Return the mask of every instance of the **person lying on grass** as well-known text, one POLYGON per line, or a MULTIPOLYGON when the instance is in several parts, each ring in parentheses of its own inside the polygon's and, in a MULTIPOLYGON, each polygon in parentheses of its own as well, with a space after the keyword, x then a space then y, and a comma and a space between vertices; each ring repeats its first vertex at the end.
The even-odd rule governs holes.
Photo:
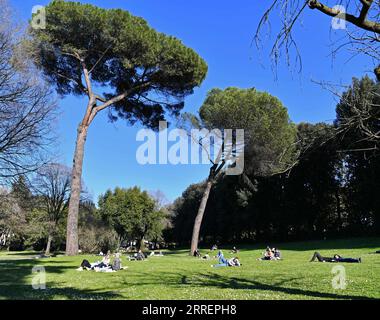
POLYGON ((152 257, 153 256, 164 256, 164 253, 163 255, 162 251, 157 252, 153 251, 148 255, 152 257))
POLYGON ((330 262, 335 263, 333 262, 348 263, 362 263, 361 258, 344 258, 337 254, 336 254, 332 257, 325 257, 321 256, 319 252, 315 252, 310 262, 317 260, 320 262, 330 262))
POLYGON ((211 265, 211 267, 219 267, 236 266, 238 267, 242 265, 240 262, 238 257, 236 257, 229 259, 224 258, 224 255, 223 255, 220 250, 219 255, 219 263, 214 265, 211 265))
POLYGON ((193 254, 193 256, 201 259, 208 260, 210 259, 210 256, 207 254, 206 254, 202 256, 199 250, 200 249, 196 249, 193 254))
POLYGON ((218 259, 221 257, 223 257, 223 253, 222 250, 219 250, 216 256, 214 257, 218 259))

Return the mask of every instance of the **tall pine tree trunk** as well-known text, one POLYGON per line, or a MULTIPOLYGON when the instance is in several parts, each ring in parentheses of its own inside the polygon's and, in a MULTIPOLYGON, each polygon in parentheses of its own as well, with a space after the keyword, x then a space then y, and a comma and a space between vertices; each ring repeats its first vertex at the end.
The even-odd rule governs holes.
POLYGON ((47 245, 46 247, 45 254, 46 256, 50 254, 51 245, 53 238, 51 234, 49 234, 48 237, 47 245))
POLYGON ((212 179, 208 179, 202 198, 197 214, 194 224, 191 244, 190 255, 194 255, 194 251, 198 249, 199 235, 202 221, 207 203, 213 183, 212 179))
POLYGON ((339 232, 341 230, 342 226, 342 217, 341 206, 341 202, 338 189, 335 192, 336 203, 337 221, 338 226, 337 227, 337 231, 339 232))
POLYGON ((84 154, 84 150, 88 129, 88 125, 83 124, 83 121, 79 126, 77 135, 76 146, 74 155, 72 172, 71 189, 71 193, 69 203, 67 223, 66 253, 68 255, 76 255, 78 252, 78 222, 79 208, 81 189, 81 182, 82 170, 84 154))

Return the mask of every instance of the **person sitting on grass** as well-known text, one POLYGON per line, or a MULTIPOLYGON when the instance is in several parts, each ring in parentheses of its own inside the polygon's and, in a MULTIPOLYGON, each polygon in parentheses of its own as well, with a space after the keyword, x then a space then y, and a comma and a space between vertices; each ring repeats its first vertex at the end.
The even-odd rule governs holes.
POLYGON ((201 257, 201 253, 200 253, 199 249, 195 249, 197 250, 194 250, 193 255, 195 257, 199 257, 200 258, 201 257))
POLYGON ((117 252, 115 255, 115 258, 112 265, 112 270, 118 271, 124 268, 122 266, 121 264, 120 253, 117 252))
POLYGON ((231 253, 234 253, 235 254, 239 252, 239 250, 234 246, 231 251, 231 253))
POLYGON ((129 261, 144 261, 148 258, 148 254, 142 252, 142 250, 137 251, 139 252, 132 254, 134 255, 129 255, 128 258, 129 261))
POLYGON ((111 252, 109 250, 106 255, 103 257, 102 262, 101 262, 94 267, 101 268, 105 268, 109 267, 110 263, 111 256, 111 252))
POLYGON ((273 253, 272 249, 268 246, 263 254, 263 257, 261 258, 256 259, 258 260, 275 260, 274 251, 273 253))
POLYGON ((139 252, 135 254, 136 260, 145 260, 146 257, 145 256, 141 249, 138 251, 139 252))
POLYGON ((274 256, 274 258, 277 260, 281 260, 282 258, 280 250, 277 249, 279 248, 274 248, 272 249, 274 256))
POLYGON ((332 257, 323 257, 319 252, 315 252, 310 262, 315 262, 313 261, 317 260, 320 262, 343 263, 362 263, 361 258, 344 258, 337 254, 336 254, 332 257))

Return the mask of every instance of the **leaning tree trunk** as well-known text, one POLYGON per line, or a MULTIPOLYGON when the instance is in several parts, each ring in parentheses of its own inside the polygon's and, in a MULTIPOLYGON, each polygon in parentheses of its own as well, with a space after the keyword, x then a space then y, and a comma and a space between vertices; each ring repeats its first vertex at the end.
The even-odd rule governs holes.
POLYGON ((138 243, 137 244, 138 250, 142 250, 143 251, 145 250, 144 237, 140 238, 142 239, 138 239, 138 243))
POLYGON ((76 255, 78 252, 78 220, 79 208, 81 189, 81 183, 82 169, 84 154, 84 148, 88 130, 88 125, 84 125, 83 122, 79 125, 77 136, 76 145, 73 162, 71 185, 71 191, 68 210, 67 227, 66 250, 66 255, 76 255))
POLYGON ((211 179, 210 178, 207 182, 199 208, 195 219, 192 236, 190 255, 193 255, 195 250, 197 250, 198 246, 200 229, 208 199, 210 194, 211 188, 213 183, 211 179))
POLYGON ((51 234, 49 234, 48 237, 47 245, 46 247, 45 254, 46 256, 50 254, 51 245, 53 238, 51 234))

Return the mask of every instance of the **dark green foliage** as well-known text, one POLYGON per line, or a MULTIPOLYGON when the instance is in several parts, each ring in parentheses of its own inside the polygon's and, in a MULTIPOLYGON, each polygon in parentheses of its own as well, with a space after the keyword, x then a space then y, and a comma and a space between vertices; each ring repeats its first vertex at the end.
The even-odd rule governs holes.
POLYGON ((205 101, 199 111, 200 117, 206 128, 213 129, 244 129, 245 143, 245 167, 247 171, 257 176, 262 176, 269 175, 284 170, 296 160, 296 150, 295 145, 296 131, 295 127, 291 122, 288 115, 287 110, 282 104, 280 100, 266 92, 260 92, 253 88, 249 89, 242 89, 231 87, 224 90, 218 89, 214 89, 209 92, 205 101))
POLYGON ((197 184, 192 184, 183 192, 182 197, 176 199, 170 208, 170 210, 173 214, 172 220, 175 227, 170 231, 171 240, 182 243, 185 243, 190 240, 193 228, 194 222, 203 194, 205 187, 205 183, 201 183, 197 184))
POLYGON ((139 120, 145 125, 156 126, 158 121, 163 119, 164 109, 176 113, 182 108, 184 96, 192 93, 194 88, 202 82, 207 72, 207 65, 193 50, 184 46, 180 40, 160 33, 149 27, 146 21, 123 10, 117 9, 106 10, 92 5, 62 1, 52 1, 46 8, 47 29, 41 30, 31 30, 34 40, 34 47, 39 65, 61 94, 86 95, 88 90, 82 80, 82 66, 78 59, 82 59, 90 73, 90 77, 93 84, 104 88, 104 98, 110 98, 128 91, 127 97, 113 105, 114 111, 112 118, 121 117, 132 123, 139 120), (164 103, 159 100, 160 96, 166 98, 164 103))
POLYGON ((11 189, 11 193, 14 198, 18 200, 17 201, 23 210, 27 210, 31 208, 33 205, 33 198, 32 193, 29 186, 29 182, 28 181, 24 175, 19 175, 12 184, 11 189))
POLYGON ((352 85, 344 94, 340 102, 337 106, 337 116, 336 127, 340 129, 341 148, 344 155, 344 160, 345 166, 344 171, 345 175, 344 194, 347 204, 345 209, 349 225, 350 232, 354 234, 361 234, 375 231, 378 235, 380 231, 380 184, 379 180, 380 174, 380 155, 379 151, 380 123, 380 83, 373 80, 366 76, 361 79, 353 79, 352 85))

